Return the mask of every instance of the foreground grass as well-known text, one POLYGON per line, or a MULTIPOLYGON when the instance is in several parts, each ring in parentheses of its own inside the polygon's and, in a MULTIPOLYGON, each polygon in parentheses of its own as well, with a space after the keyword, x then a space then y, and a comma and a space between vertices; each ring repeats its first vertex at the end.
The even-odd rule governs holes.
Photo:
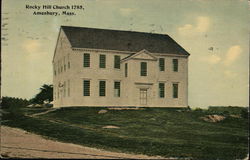
POLYGON ((190 111, 183 109, 150 108, 146 108, 142 110, 108 110, 108 112, 103 114, 98 114, 98 111, 105 108, 95 108, 74 107, 70 108, 64 108, 42 115, 35 117, 31 117, 24 114, 38 113, 47 110, 43 109, 38 110, 25 108, 14 112, 12 111, 8 114, 4 114, 3 119, 6 120, 3 124, 9 126, 21 128, 56 140, 78 144, 93 147, 101 148, 113 151, 119 151, 129 153, 137 153, 151 155, 159 155, 165 157, 188 157, 192 159, 242 159, 246 157, 248 150, 247 146, 248 130, 248 120, 245 118, 235 118, 228 115, 225 120, 215 123, 205 122, 199 118, 211 113, 210 112, 201 110, 197 111, 190 111), (101 127, 111 125, 121 127, 118 129, 105 129, 101 127))

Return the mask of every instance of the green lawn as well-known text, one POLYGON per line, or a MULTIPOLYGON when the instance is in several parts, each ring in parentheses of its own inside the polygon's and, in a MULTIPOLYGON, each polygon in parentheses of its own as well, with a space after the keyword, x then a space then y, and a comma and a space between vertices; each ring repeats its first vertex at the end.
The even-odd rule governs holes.
MULTIPOLYGON (((8 120, 1 124, 20 128, 60 141, 67 142, 114 151, 130 153, 137 153, 149 155, 159 155, 165 157, 174 157, 196 159, 218 159, 222 160, 227 159, 242 159, 246 157, 248 150, 248 119, 228 116, 233 113, 229 111, 226 112, 213 110, 195 110, 189 111, 185 109, 155 108, 145 108, 141 110, 108 110, 108 112, 103 114, 98 114, 98 111, 105 108, 70 107, 72 108, 62 108, 46 114, 34 117, 26 116, 35 113, 44 112, 47 109, 30 109, 26 108, 15 111, 3 115, 3 120, 8 120), (206 122, 199 118, 212 113, 222 114, 226 116, 225 120, 216 123, 206 122), (111 125, 121 127, 117 129, 106 129, 101 127, 111 125)), ((236 109, 238 115, 243 108, 236 109)))

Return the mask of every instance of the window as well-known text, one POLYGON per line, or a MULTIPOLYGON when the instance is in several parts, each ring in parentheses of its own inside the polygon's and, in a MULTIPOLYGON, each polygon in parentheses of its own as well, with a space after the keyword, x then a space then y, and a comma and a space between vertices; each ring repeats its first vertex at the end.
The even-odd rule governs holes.
POLYGON ((54 63, 54 74, 56 77, 56 67, 57 67, 56 63, 54 63))
POLYGON ((64 71, 66 71, 66 57, 64 55, 64 71))
POLYGON ((102 68, 106 68, 106 55, 100 55, 99 60, 99 67, 102 68))
POLYGON ((173 59, 173 70, 174 72, 178 72, 178 59, 173 59))
POLYGON ((129 64, 125 63, 125 77, 129 76, 128 75, 128 65, 129 64))
POLYGON ((120 97, 120 82, 114 82, 114 96, 116 97, 120 97))
POLYGON ((70 55, 68 53, 68 69, 70 69, 70 55))
POLYGON ((86 96, 90 96, 90 80, 84 80, 83 83, 83 95, 86 96))
POLYGON ((140 75, 143 76, 147 76, 147 63, 145 62, 141 62, 141 71, 140 75))
POLYGON ((165 69, 165 59, 163 58, 159 58, 159 69, 160 71, 164 71, 165 69))
POLYGON ((179 84, 175 83, 173 85, 173 98, 178 98, 178 85, 179 84))
POLYGON ((68 80, 68 98, 70 95, 70 80, 68 80))
POLYGON ((116 55, 114 57, 114 68, 120 69, 120 56, 116 55))
POLYGON ((160 98, 164 98, 165 96, 165 84, 163 83, 159 83, 159 96, 160 98))
POLYGON ((90 67, 90 54, 88 53, 84 53, 83 58, 83 67, 90 67))
POLYGON ((106 88, 106 82, 104 81, 99 81, 99 96, 105 96, 106 88))

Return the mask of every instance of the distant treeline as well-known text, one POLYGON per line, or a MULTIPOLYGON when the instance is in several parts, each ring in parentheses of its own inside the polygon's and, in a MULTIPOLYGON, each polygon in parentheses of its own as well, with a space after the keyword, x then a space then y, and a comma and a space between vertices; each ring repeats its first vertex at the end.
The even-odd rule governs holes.
POLYGON ((7 97, 2 97, 1 100, 1 108, 4 109, 15 108, 24 107, 30 104, 30 101, 26 99, 19 98, 13 97, 9 97, 5 96, 7 97))
POLYGON ((29 100, 20 98, 12 97, 10 97, 6 96, 1 98, 1 107, 2 109, 17 108, 24 107, 30 104, 38 104, 42 105, 46 103, 51 103, 49 102, 53 101, 53 85, 49 84, 43 84, 40 88, 39 94, 38 92, 34 97, 29 100))
POLYGON ((211 114, 218 114, 227 116, 230 115, 241 115, 241 117, 246 118, 248 118, 248 107, 231 106, 209 106, 207 112, 211 114))

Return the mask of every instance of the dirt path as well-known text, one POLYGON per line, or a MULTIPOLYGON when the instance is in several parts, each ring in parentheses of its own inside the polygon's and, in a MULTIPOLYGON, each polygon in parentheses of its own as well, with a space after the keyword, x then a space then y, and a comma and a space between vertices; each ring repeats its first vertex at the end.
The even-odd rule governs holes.
POLYGON ((120 153, 112 152, 107 151, 88 147, 85 147, 78 145, 67 143, 63 143, 46 139, 38 135, 30 133, 20 129, 7 127, 8 126, 1 126, 1 144, 0 148, 1 152, 1 157, 24 158, 73 158, 96 159, 152 159, 165 159, 159 156, 153 157, 142 155, 136 155, 120 153))

